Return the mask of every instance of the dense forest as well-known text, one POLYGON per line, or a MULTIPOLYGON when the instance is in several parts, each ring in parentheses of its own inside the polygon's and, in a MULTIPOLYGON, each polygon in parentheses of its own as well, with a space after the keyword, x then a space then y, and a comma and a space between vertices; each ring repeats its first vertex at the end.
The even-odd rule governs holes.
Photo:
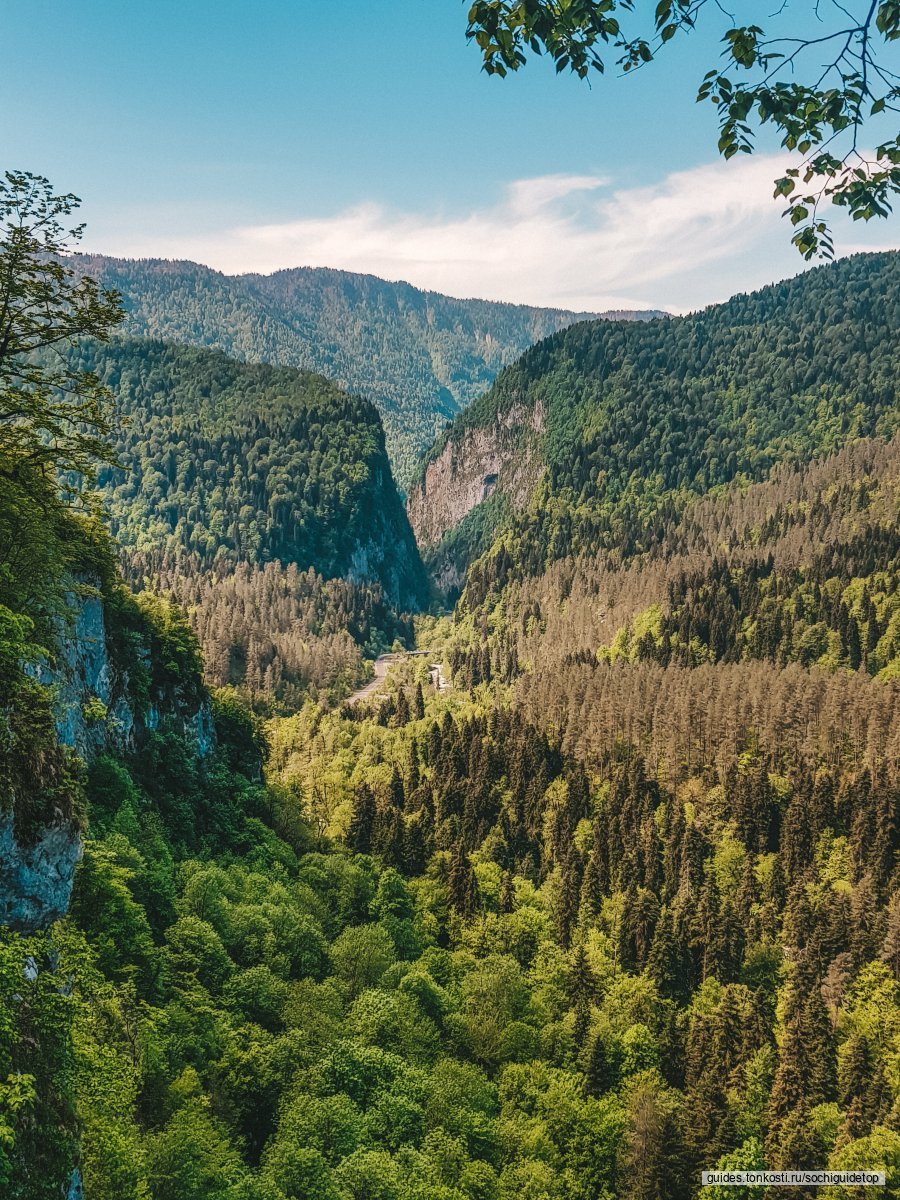
MULTIPOLYGON (((497 486, 502 492, 507 465, 525 453, 535 456, 536 487, 512 497, 520 513, 514 526, 516 570, 534 574, 554 559, 612 548, 627 556, 648 548, 689 499, 730 483, 760 480, 779 462, 798 463, 862 437, 890 437, 899 425, 893 340, 900 312, 900 259, 894 254, 856 256, 683 318, 637 323, 582 323, 540 343, 502 373, 492 389, 460 415, 427 456, 432 462, 443 454, 465 460, 468 438, 510 425, 520 436, 506 443, 497 486), (534 413, 540 414, 540 435, 536 439, 534 413)), ((476 552, 489 546, 504 510, 494 503, 494 521, 486 523, 474 547, 476 552)))
MULTIPOLYGON (((385 428, 388 453, 399 485, 406 487, 418 459, 447 421, 483 393, 503 366, 513 361, 531 344, 589 314, 475 300, 460 300, 370 276, 328 269, 300 268, 263 275, 227 276, 195 263, 79 256, 79 266, 123 294, 127 311, 126 332, 139 336, 219 349, 240 360, 303 368, 324 374, 349 391, 366 396, 379 408, 385 428)), ((618 312, 605 315, 616 318, 650 315, 618 312)))
POLYGON ((402 519, 375 408, 304 372, 237 364, 218 352, 132 341, 82 347, 75 366, 95 368, 125 417, 97 480, 109 527, 86 496, 0 446, 0 779, 0 898, 18 915, 0 930, 0 1188, 14 1200, 235 1200, 757 1200, 758 1188, 700 1188, 703 1168, 868 1167, 900 1180, 900 447, 893 353, 897 258, 854 259, 683 321, 581 325, 531 350, 472 413, 475 424, 500 397, 541 397, 543 473, 535 496, 519 509, 500 491, 453 613, 398 616, 392 575, 357 578, 352 547, 402 519), (26 869, 53 877, 62 845, 83 848, 69 903, 39 915, 26 869), (396 658, 381 690, 349 702, 369 659, 397 638, 422 652, 396 658), (78 735, 63 741, 62 679, 76 697, 78 735), (90 604, 103 610, 103 626, 78 618, 90 604), (86 684, 118 687, 115 706, 86 684))
POLYGON ((95 481, 131 582, 177 596, 200 634, 212 683, 244 686, 261 703, 266 695, 283 705, 308 694, 337 696, 366 675, 363 656, 372 658, 411 631, 398 612, 421 607, 428 591, 422 565, 391 474, 379 414, 368 401, 348 395, 322 377, 302 371, 239 363, 218 352, 125 338, 105 346, 83 345, 74 361, 78 370, 91 369, 116 397, 115 463, 102 466, 95 481))
POLYGON ((229 1197, 437 1200, 691 1196, 702 1166, 894 1165, 898 1151, 896 1073, 900 915, 896 900, 896 767, 857 767, 850 754, 819 765, 749 750, 722 775, 698 762, 677 788, 662 785, 639 754, 622 746, 585 763, 516 712, 456 694, 438 698, 410 666, 370 708, 328 713, 313 705, 270 726, 268 785, 254 782, 262 738, 251 717, 225 695, 218 707, 219 746, 215 760, 193 765, 190 746, 162 730, 134 760, 95 759, 85 784, 90 830, 68 920, 49 934, 4 939, 4 1005, 16 1015, 5 1040, 6 1064, 31 1079, 7 1159, 13 1196, 56 1195, 44 1184, 72 1160, 74 1145, 46 1131, 77 1128, 86 1193, 179 1199, 229 1197), (49 954, 72 988, 64 1001, 48 976, 49 954), (43 966, 23 984, 23 954, 43 966))
POLYGON ((358 583, 341 578, 326 579, 311 568, 305 571, 271 562, 264 565, 219 563, 206 570, 191 556, 160 556, 129 553, 122 557, 126 576, 137 588, 148 585, 175 599, 189 615, 204 651, 206 679, 214 686, 237 686, 258 707, 292 711, 308 697, 337 702, 369 676, 368 662, 398 643, 413 644, 413 621, 388 602, 379 585, 358 583))
POLYGON ((145 552, 192 553, 203 567, 215 562, 294 563, 302 571, 312 566, 328 577, 348 574, 382 583, 395 602, 416 606, 424 598, 424 581, 415 546, 393 484, 378 413, 368 401, 348 395, 322 377, 295 370, 239 363, 220 353, 138 339, 85 348, 78 366, 92 370, 116 397, 119 432, 114 447, 119 466, 102 468, 97 481, 110 515, 110 531, 121 545, 145 552))

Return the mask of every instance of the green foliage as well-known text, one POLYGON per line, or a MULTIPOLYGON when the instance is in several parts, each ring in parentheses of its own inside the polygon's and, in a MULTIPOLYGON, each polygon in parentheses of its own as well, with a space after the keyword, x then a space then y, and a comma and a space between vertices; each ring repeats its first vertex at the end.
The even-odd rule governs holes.
POLYGON ((193 556, 205 570, 217 564, 282 562, 315 569, 327 577, 349 575, 382 581, 392 600, 414 606, 424 598, 424 582, 415 546, 390 474, 379 416, 370 401, 347 395, 325 379, 305 371, 239 363, 211 350, 123 339, 106 346, 84 344, 75 356, 78 365, 91 368, 115 394, 122 420, 116 431, 115 451, 121 467, 104 466, 96 479, 119 544, 149 556, 150 574, 168 554, 193 556), (369 559, 369 567, 354 566, 360 554, 369 559))
POLYGON ((238 1152, 231 1142, 226 1131, 210 1112, 208 1102, 202 1095, 186 1099, 162 1130, 147 1140, 148 1186, 153 1196, 163 1200, 237 1200, 245 1172, 238 1152))
POLYGON ((611 661, 624 657, 633 662, 648 661, 696 666, 704 662, 732 662, 750 659, 770 659, 779 663, 797 662, 807 667, 863 669, 888 680, 897 672, 900 655, 900 600, 897 589, 900 578, 900 543, 894 528, 878 527, 816 553, 809 567, 777 571, 772 558, 744 558, 739 565, 730 565, 725 558, 713 560, 706 569, 684 574, 670 582, 665 614, 656 604, 618 631, 609 647, 601 647, 597 656, 611 661))
POLYGON ((900 36, 900 7, 895 0, 872 1, 857 16, 836 3, 834 12, 813 11, 820 24, 815 36, 795 37, 795 26, 780 26, 785 8, 765 16, 769 32, 758 24, 734 25, 735 16, 703 0, 659 0, 652 20, 635 24, 635 0, 581 0, 560 4, 545 0, 474 0, 469 10, 467 36, 478 44, 486 73, 502 77, 526 64, 527 55, 548 52, 558 73, 569 69, 581 78, 605 69, 607 47, 623 73, 647 66, 672 40, 691 32, 699 21, 712 21, 719 10, 723 65, 705 73, 696 99, 715 103, 719 120, 718 151, 726 159, 755 150, 754 125, 775 127, 784 148, 799 153, 803 161, 776 181, 775 196, 786 196, 791 225, 801 227, 791 240, 806 258, 834 254, 827 226, 816 214, 820 203, 829 201, 849 210, 854 220, 887 216, 900 185, 900 143, 874 118, 886 111, 896 112, 900 88, 885 62, 886 48, 900 36), (880 143, 868 159, 859 148, 867 137, 880 143), (812 190, 807 194, 794 194, 799 183, 812 190))
POLYGON ((75 1107, 77 1102, 76 1071, 71 1033, 76 1004, 70 988, 62 989, 53 967, 59 962, 60 950, 40 935, 27 938, 4 929, 0 934, 0 1081, 0 1167, 5 1193, 14 1200, 41 1200, 59 1195, 59 1180, 67 1179, 76 1159, 75 1107))
POLYGON ((226 750, 228 764, 231 769, 251 778, 257 774, 266 755, 268 747, 262 721, 250 710, 239 693, 234 688, 221 688, 213 693, 212 704, 217 736, 226 750))
POLYGON ((0 689, 3 697, 0 709, 0 811, 13 811, 17 833, 27 844, 51 815, 62 821, 79 818, 83 804, 80 765, 74 755, 58 743, 51 692, 24 671, 25 664, 33 664, 43 651, 33 643, 34 621, 0 604, 0 689))
MULTIPOLYGON (((751 754, 723 785, 697 774, 676 792, 659 785, 633 752, 616 751, 589 771, 517 714, 461 695, 426 693, 420 714, 398 722, 384 710, 315 711, 271 724, 268 784, 247 779, 261 731, 232 694, 221 697, 218 755, 205 765, 169 734, 131 765, 99 758, 87 779, 93 827, 67 924, 37 940, 38 1019, 49 1032, 24 1052, 13 991, 20 988, 23 939, 13 940, 1 1010, 10 1053, 0 1068, 31 1076, 6 1103, 1 1126, 10 1166, 39 1154, 21 1114, 38 1112, 38 1129, 72 1129, 78 1113, 86 1185, 137 1200, 158 1196, 431 1200, 690 1196, 701 1167, 772 1163, 815 1146, 829 1162, 894 1161, 888 1115, 896 1101, 896 978, 887 961, 895 831, 890 823, 892 783, 883 773, 776 765, 751 754), (371 856, 308 835, 291 849, 268 827, 277 794, 303 806, 306 789, 286 787, 298 760, 350 798, 364 782, 371 792, 371 856), (64 1081, 63 1107, 48 1108, 40 1080, 64 1081), (62 971, 74 981, 66 996, 55 985, 62 971), (49 957, 60 940, 66 957, 57 966, 49 957)), ((75 1143, 57 1139, 49 1168, 63 1177, 75 1143)), ((415 667, 402 663, 401 685, 409 690, 415 667)), ((659 613, 640 627, 658 635, 659 613)))
POLYGON ((417 459, 445 423, 488 388, 499 370, 536 341, 589 314, 473 300, 457 300, 400 283, 329 269, 298 268, 264 276, 227 277, 198 264, 151 261, 131 261, 82 256, 79 266, 105 285, 119 289, 126 300, 128 334, 222 350, 236 359, 318 371, 351 393, 370 398, 382 416, 391 466, 402 489, 410 483, 417 459))
POLYGON ((59 221, 69 217, 81 202, 73 195, 56 195, 47 179, 26 172, 6 171, 0 182, 0 472, 5 480, 24 488, 34 502, 43 494, 42 482, 61 470, 91 475, 96 458, 110 459, 108 443, 110 394, 91 371, 70 369, 60 355, 48 360, 39 357, 41 351, 59 351, 87 336, 106 340, 123 316, 117 292, 100 290, 94 280, 77 274, 64 259, 81 237, 83 226, 66 231, 59 221))

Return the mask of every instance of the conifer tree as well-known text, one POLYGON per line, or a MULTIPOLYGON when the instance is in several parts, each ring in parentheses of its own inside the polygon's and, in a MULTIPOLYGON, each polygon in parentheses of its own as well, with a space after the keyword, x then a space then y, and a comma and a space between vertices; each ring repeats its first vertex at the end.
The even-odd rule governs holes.
POLYGON ((651 945, 647 965, 648 974, 656 981, 662 995, 675 999, 683 997, 686 987, 686 981, 680 946, 675 935, 671 909, 665 905, 660 913, 651 945))
POLYGON ((387 796, 387 803, 390 808, 401 813, 405 805, 405 791, 403 780, 395 764, 392 770, 387 796))
POLYGON ((584 1073, 585 1078, 584 1089, 586 1094, 595 1098, 601 1096, 615 1087, 618 1081, 618 1071, 615 1058, 602 1035, 598 1033, 592 1041, 584 1073))
POLYGON ((457 840, 455 849, 452 856, 448 876, 448 893, 451 906, 463 917, 470 917, 477 907, 477 886, 473 869, 469 858, 462 845, 461 840, 457 840))
POLYGON ((398 727, 404 727, 410 722, 410 709, 405 690, 401 688, 397 695, 395 703, 396 723, 398 727))
POLYGON ((361 783, 354 794, 351 821, 348 833, 348 842, 356 853, 367 854, 371 852, 376 809, 375 797, 367 784, 361 783))

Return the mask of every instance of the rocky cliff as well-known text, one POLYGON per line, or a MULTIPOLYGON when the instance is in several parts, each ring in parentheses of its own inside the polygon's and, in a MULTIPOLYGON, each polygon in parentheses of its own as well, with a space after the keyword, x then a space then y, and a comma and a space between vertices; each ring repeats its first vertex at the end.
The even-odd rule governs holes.
POLYGON ((449 438, 425 468, 421 480, 411 489, 407 503, 407 512, 418 543, 424 549, 432 549, 474 509, 498 491, 509 497, 516 508, 524 503, 535 481, 536 465, 533 451, 536 439, 544 430, 543 408, 539 403, 530 410, 519 404, 501 415, 488 427, 473 426, 465 429, 458 438, 449 438))
POLYGON ((517 403, 498 415, 489 425, 470 425, 453 432, 437 449, 408 495, 407 512, 416 538, 437 587, 444 591, 460 586, 469 552, 458 555, 451 535, 487 501, 494 499, 514 509, 524 506, 542 470, 538 448, 544 428, 544 407, 539 402, 532 407, 517 403))
MULTIPOLYGON (((200 758, 210 753, 216 742, 210 702, 197 678, 186 690, 175 686, 137 686, 136 674, 144 674, 152 680, 153 633, 148 623, 142 636, 132 636, 129 643, 134 661, 128 664, 110 631, 104 599, 95 581, 79 580, 66 595, 67 612, 59 621, 55 655, 24 666, 27 674, 51 695, 57 740, 74 772, 101 752, 124 754, 136 751, 162 722, 170 722, 192 741, 200 758)), ((14 797, 12 807, 0 808, 0 924, 26 932, 44 927, 67 912, 76 867, 82 852, 82 814, 58 798, 58 788, 48 785, 41 803, 24 819, 14 797)))
MULTIPOLYGON (((53 690, 57 729, 60 743, 73 749, 85 762, 104 751, 122 754, 134 752, 159 725, 162 717, 171 718, 182 733, 194 740, 199 757, 205 757, 214 746, 214 732, 210 705, 205 695, 197 702, 179 694, 177 687, 154 687, 146 698, 137 696, 133 668, 128 666, 110 636, 103 597, 95 582, 82 580, 66 597, 68 612, 60 622, 57 646, 53 662, 42 660, 28 670, 38 681, 53 690)), ((138 665, 150 673, 152 652, 148 630, 134 650, 138 665)))

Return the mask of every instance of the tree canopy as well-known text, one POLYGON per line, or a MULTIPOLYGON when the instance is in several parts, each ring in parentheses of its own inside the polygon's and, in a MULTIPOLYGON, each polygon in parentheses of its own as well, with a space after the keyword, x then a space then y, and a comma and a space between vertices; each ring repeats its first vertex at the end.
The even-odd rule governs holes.
POLYGON ((111 394, 90 371, 74 370, 65 357, 65 350, 87 335, 105 341, 123 316, 118 292, 100 289, 95 281, 76 273, 64 258, 82 236, 82 225, 65 230, 60 219, 69 217, 81 202, 72 194, 56 194, 46 178, 21 171, 8 171, 0 181, 0 454, 21 465, 89 474, 95 459, 108 458, 109 408, 111 394))

